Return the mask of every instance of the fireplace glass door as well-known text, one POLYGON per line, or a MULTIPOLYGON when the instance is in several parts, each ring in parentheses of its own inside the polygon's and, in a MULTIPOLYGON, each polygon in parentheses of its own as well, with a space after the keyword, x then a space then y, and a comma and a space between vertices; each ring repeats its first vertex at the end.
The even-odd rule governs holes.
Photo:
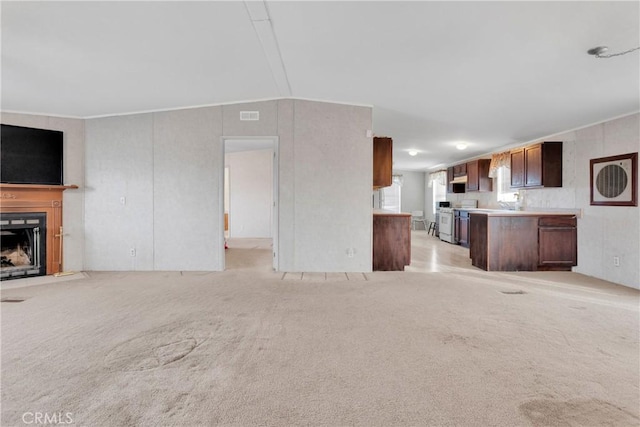
POLYGON ((0 213, 0 239, 1 243, 0 260, 0 280, 4 280, 34 276, 46 275, 46 213, 38 212, 34 213, 0 213))

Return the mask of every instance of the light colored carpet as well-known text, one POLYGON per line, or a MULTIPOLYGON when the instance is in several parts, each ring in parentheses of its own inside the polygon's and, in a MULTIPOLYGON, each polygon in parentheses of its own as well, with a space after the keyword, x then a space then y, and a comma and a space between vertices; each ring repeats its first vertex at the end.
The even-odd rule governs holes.
POLYGON ((2 298, 25 299, 1 304, 2 426, 23 425, 24 413, 70 414, 75 425, 99 426, 170 425, 299 425, 570 426, 639 426, 639 292, 573 273, 489 273, 468 269, 427 273, 371 273, 350 281, 334 275, 298 277, 267 271, 262 267, 232 270, 219 273, 141 272, 91 272, 84 278, 2 291, 2 298))
POLYGON ((269 272, 273 270, 273 254, 272 239, 268 238, 229 238, 227 241, 229 248, 225 250, 225 266, 226 270, 251 270, 255 272, 269 272))

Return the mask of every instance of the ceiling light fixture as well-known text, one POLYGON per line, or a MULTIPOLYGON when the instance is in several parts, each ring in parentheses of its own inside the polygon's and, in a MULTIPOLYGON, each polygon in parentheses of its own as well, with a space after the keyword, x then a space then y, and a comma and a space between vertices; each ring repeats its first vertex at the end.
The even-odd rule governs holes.
POLYGON ((588 50, 587 53, 596 57, 597 58, 609 58, 624 55, 640 49, 640 47, 636 47, 619 53, 607 54, 609 48, 605 46, 599 46, 588 50))
POLYGON ((416 156, 418 153, 418 151, 416 150, 409 150, 408 153, 410 156, 416 156))
POLYGON ((465 150, 468 146, 468 144, 464 143, 458 143, 456 146, 457 149, 460 150, 465 150))

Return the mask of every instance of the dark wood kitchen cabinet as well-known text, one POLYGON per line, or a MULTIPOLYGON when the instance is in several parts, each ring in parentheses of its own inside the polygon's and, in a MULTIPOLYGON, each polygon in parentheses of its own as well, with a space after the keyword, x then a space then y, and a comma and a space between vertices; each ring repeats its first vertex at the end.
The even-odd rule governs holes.
POLYGON ((575 217, 541 217, 539 220, 538 232, 539 252, 539 259, 538 268, 543 270, 546 266, 552 268, 577 265, 577 222, 575 217))
POLYGON ((410 265, 411 259, 411 214, 407 213, 395 213, 383 211, 378 211, 373 213, 373 271, 403 271, 407 265, 410 265))
POLYGON ((562 187, 562 142, 557 142, 545 142, 510 151, 511 161, 511 188, 546 187, 562 187))
POLYGON ((488 176, 491 160, 489 159, 480 159, 471 161, 466 164, 467 181, 466 186, 466 192, 490 192, 493 190, 492 185, 493 180, 488 176))
POLYGON ((470 216, 468 210, 464 210, 454 209, 454 242, 464 247, 469 248, 469 233, 470 229, 469 226, 470 216))
POLYGON ((378 189, 384 187, 388 187, 392 185, 392 167, 393 163, 392 150, 392 138, 386 137, 373 137, 373 188, 378 189))
POLYGON ((459 177, 467 175, 467 165, 468 164, 464 163, 463 164, 459 164, 454 166, 453 169, 454 177, 459 177))
POLYGON ((473 265, 487 271, 535 271, 546 270, 571 271, 572 267, 577 265, 577 223, 576 216, 571 214, 556 214, 529 212, 505 212, 485 213, 472 211, 470 217, 470 255, 473 265))
POLYGON ((449 167, 447 170, 447 193, 465 193, 465 182, 457 183, 451 183, 455 177, 454 167, 449 167))
POLYGON ((469 248, 469 229, 470 231, 469 224, 470 220, 469 211, 460 211, 459 224, 459 236, 458 243, 465 248, 469 248))
POLYGON ((524 187, 525 177, 525 165, 524 156, 525 152, 523 147, 522 149, 512 150, 510 153, 510 163, 511 185, 512 188, 517 188, 524 187))

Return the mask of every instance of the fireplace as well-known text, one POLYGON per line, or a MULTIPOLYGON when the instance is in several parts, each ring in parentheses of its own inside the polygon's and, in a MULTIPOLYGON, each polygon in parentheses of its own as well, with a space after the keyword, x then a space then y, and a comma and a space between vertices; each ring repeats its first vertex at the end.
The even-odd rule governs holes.
POLYGON ((1 241, 3 261, 0 280, 14 279, 38 275, 51 275, 61 273, 63 269, 63 257, 62 194, 64 190, 79 188, 74 185, 65 186, 51 185, 11 184, 0 183, 0 195, 1 241))
POLYGON ((0 213, 0 239, 1 243, 0 256, 0 280, 4 280, 34 276, 46 275, 46 213, 42 212, 32 213, 0 213))

